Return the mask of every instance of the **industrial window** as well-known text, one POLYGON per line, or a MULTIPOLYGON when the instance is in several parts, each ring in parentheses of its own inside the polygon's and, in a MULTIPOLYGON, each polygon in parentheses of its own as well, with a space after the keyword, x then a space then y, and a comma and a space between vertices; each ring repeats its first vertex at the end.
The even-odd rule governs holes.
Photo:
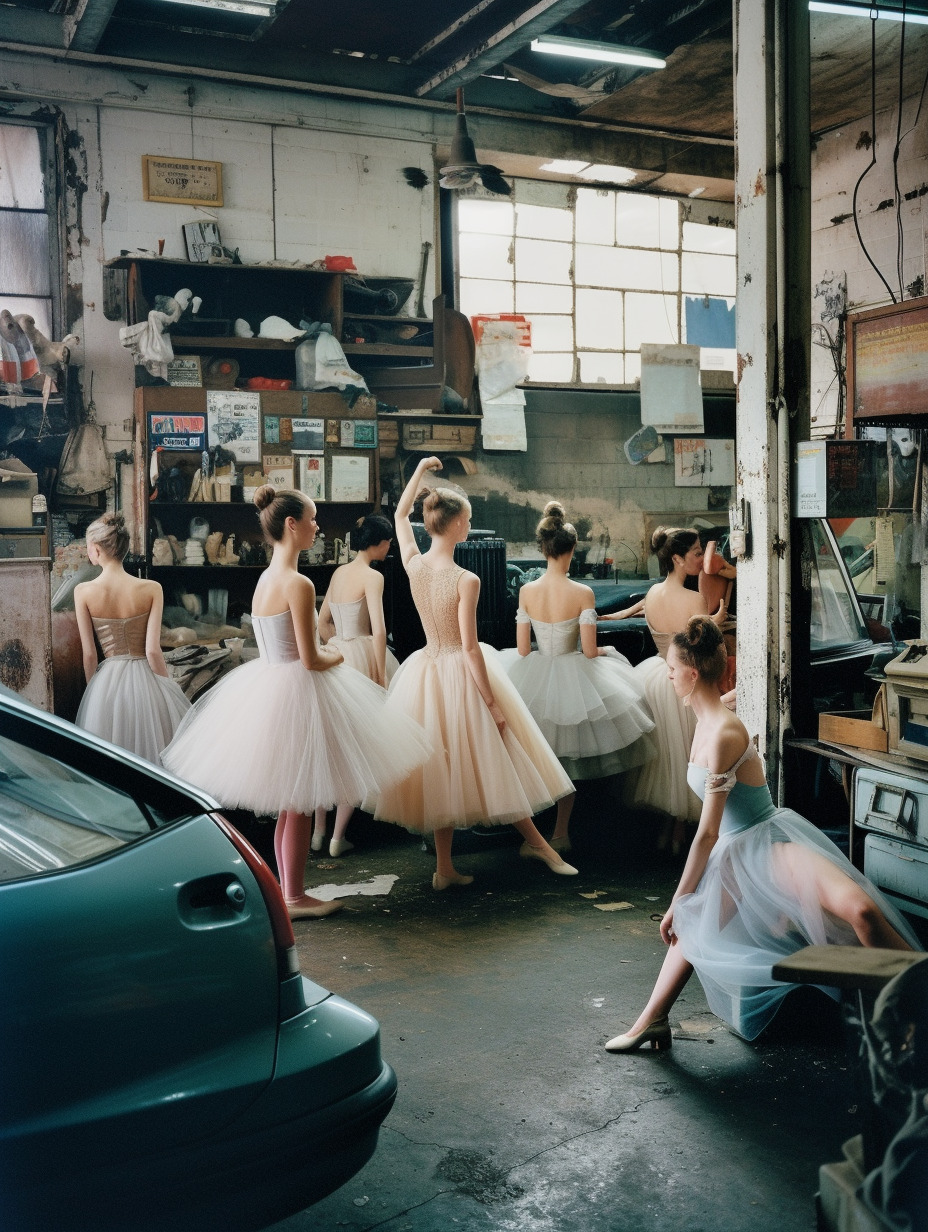
POLYGON ((57 254, 54 194, 47 188, 52 181, 52 168, 43 130, 32 126, 5 122, 0 125, 0 309, 7 308, 12 314, 27 313, 34 318, 39 329, 49 337, 55 336, 55 271, 57 267, 57 254))
POLYGON ((527 379, 544 384, 634 384, 640 377, 640 344, 691 342, 702 347, 702 367, 734 369, 735 235, 733 227, 691 221, 678 199, 552 182, 514 179, 511 199, 457 198, 457 266, 459 306, 468 317, 482 313, 520 313, 531 319, 533 352, 527 379))

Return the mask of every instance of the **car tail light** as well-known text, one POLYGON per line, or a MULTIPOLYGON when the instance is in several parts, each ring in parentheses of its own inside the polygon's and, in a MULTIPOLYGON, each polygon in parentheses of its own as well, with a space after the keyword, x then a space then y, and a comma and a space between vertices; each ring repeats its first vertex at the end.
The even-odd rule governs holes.
POLYGON ((268 865, 243 835, 219 813, 211 813, 211 817, 239 852, 258 883, 267 906, 278 956, 278 964, 281 980, 299 973, 299 964, 291 922, 278 882, 268 865))

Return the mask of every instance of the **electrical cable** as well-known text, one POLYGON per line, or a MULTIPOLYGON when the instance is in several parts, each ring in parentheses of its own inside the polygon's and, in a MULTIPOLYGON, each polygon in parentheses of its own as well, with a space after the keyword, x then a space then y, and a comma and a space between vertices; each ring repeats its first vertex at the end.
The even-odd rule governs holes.
POLYGON ((890 286, 874 261, 865 245, 860 229, 857 213, 857 199, 859 190, 863 180, 876 163, 876 25, 877 16, 870 16, 871 25, 871 160, 858 179, 853 190, 852 203, 852 216, 859 245, 865 257, 885 287, 893 304, 898 302, 890 286))
POLYGON ((904 300, 903 271, 904 238, 902 222, 902 201, 898 173, 898 163, 902 138, 901 133, 904 84, 905 18, 907 0, 902 0, 902 17, 900 37, 897 103, 897 123, 896 140, 892 157, 897 240, 896 269, 900 301, 904 300))

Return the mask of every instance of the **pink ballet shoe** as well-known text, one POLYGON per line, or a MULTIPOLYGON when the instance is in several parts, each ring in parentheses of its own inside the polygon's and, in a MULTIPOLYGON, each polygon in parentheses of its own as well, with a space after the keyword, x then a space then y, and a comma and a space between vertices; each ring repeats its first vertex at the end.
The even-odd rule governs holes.
POLYGON ((287 909, 291 920, 307 918, 317 919, 326 917, 335 913, 343 908, 345 904, 342 900, 334 900, 315 903, 309 903, 305 898, 297 900, 286 900, 287 909))
POLYGON ((433 876, 432 881, 432 886, 435 891, 442 891, 453 886, 463 886, 470 885, 474 880, 473 876, 460 874, 455 872, 453 875, 447 876, 441 875, 436 872, 433 876))
POLYGON ((526 841, 522 845, 518 854, 524 858, 539 859, 548 865, 552 872, 558 875, 577 875, 579 870, 564 861, 554 852, 550 854, 547 848, 533 846, 526 841))
POLYGON ((668 1050, 672 1047, 672 1035, 667 1016, 656 1020, 636 1034, 626 1033, 610 1039, 605 1045, 605 1050, 615 1053, 628 1053, 636 1051, 645 1043, 650 1043, 652 1049, 657 1051, 668 1050))

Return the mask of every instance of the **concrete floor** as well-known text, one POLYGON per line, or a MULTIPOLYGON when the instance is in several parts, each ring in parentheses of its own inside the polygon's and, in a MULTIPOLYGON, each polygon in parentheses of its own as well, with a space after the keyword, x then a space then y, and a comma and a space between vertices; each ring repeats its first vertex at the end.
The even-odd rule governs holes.
POLYGON ((371 1012, 381 1022, 383 1054, 399 1074, 399 1095, 372 1160, 350 1183, 307 1211, 273 1226, 276 1232, 340 1229, 418 1232, 452 1228, 526 1232, 741 1232, 788 1232, 813 1228, 818 1164, 840 1158, 841 1143, 860 1129, 838 1010, 820 994, 806 989, 791 997, 767 1035, 750 1045, 729 1032, 710 1013, 695 977, 675 1009, 673 1051, 614 1057, 601 1044, 633 1021, 652 984, 664 950, 651 915, 667 906, 679 869, 652 854, 653 822, 625 815, 606 782, 583 785, 573 823, 578 878, 556 878, 540 863, 519 859, 514 832, 481 841, 460 834, 459 869, 476 874, 474 886, 436 895, 430 887, 433 858, 406 832, 356 818, 351 834, 358 847, 342 860, 315 859, 306 884, 358 882, 385 872, 400 875, 388 896, 356 897, 338 917, 294 925, 304 973, 371 1012), (607 913, 597 905, 631 902, 629 909, 607 913))

